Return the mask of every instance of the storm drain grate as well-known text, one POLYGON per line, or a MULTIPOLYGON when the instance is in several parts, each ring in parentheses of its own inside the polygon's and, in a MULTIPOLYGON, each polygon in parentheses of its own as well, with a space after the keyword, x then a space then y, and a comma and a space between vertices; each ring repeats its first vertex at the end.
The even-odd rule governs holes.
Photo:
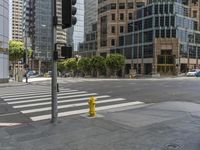
POLYGON ((181 146, 177 144, 169 144, 167 145, 166 145, 164 150, 180 150, 181 148, 181 146))

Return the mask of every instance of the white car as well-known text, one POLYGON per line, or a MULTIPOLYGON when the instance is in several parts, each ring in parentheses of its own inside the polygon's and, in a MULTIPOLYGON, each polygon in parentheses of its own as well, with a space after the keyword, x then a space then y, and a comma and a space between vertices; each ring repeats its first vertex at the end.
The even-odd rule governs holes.
POLYGON ((198 71, 199 70, 191 70, 193 71, 189 71, 186 75, 187 76, 195 76, 198 71))

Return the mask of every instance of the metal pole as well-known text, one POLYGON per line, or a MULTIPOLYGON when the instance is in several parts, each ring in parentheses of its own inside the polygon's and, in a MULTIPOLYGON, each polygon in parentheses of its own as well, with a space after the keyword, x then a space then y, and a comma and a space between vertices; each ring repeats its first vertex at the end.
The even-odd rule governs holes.
POLYGON ((186 31, 187 43, 187 71, 186 72, 190 71, 189 70, 189 62, 190 64, 189 59, 189 40, 188 29, 186 27, 186 31))
POLYGON ((27 42, 27 34, 25 30, 25 38, 26 42, 25 40, 25 45, 26 51, 25 49, 26 53, 26 58, 25 62, 26 72, 26 83, 28 83, 28 55, 27 42))
POLYGON ((52 42, 53 46, 52 57, 52 106, 51 104, 52 108, 51 115, 52 113, 51 121, 52 123, 56 123, 57 121, 58 114, 57 105, 57 60, 54 59, 54 55, 56 50, 56 25, 55 21, 56 17, 56 0, 52 0, 52 26, 53 30, 52 35, 52 42))

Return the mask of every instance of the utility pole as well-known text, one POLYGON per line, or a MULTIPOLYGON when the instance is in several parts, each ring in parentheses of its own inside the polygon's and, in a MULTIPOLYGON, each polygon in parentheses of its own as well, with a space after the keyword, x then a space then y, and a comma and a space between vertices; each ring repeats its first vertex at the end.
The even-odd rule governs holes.
POLYGON ((27 41, 27 32, 25 29, 25 54, 26 52, 25 61, 25 65, 26 77, 25 75, 26 79, 26 83, 28 83, 28 64, 29 66, 28 61, 28 54, 27 41))
POLYGON ((52 56, 52 83, 51 87, 52 93, 52 102, 51 107, 52 105, 51 116, 52 114, 51 121, 52 123, 56 123, 57 121, 58 114, 57 103, 57 61, 56 57, 57 52, 56 41, 56 36, 57 22, 56 5, 56 0, 52 0, 52 30, 53 28, 52 37, 52 43, 53 47, 52 56))

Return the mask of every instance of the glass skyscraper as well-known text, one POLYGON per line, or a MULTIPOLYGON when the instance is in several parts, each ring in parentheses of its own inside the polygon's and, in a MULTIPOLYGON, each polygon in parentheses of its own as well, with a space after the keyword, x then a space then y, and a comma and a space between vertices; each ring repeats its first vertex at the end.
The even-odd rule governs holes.
POLYGON ((197 1, 190 1, 192 2, 182 0, 164 1, 154 0, 145 6, 137 9, 136 14, 134 20, 128 22, 128 26, 127 33, 121 34, 119 38, 119 47, 111 49, 111 53, 121 53, 126 57, 127 61, 126 69, 127 74, 132 65, 136 69, 138 74, 147 74, 174 75, 178 74, 182 72, 186 72, 191 69, 197 68, 199 66, 200 50, 200 39, 199 22, 198 11, 195 9, 200 7, 200 3, 197 1))
POLYGON ((7 0, 0 0, 0 82, 8 82, 9 76, 9 71, 8 73, 9 67, 8 53, 8 49, 9 31, 9 1, 7 0))
POLYGON ((72 45, 73 45, 75 51, 77 51, 80 43, 83 42, 84 38, 84 0, 77 0, 76 6, 77 10, 76 16, 77 18, 77 22, 75 26, 72 28, 74 28, 73 31, 73 38, 72 43, 73 41, 72 45))

